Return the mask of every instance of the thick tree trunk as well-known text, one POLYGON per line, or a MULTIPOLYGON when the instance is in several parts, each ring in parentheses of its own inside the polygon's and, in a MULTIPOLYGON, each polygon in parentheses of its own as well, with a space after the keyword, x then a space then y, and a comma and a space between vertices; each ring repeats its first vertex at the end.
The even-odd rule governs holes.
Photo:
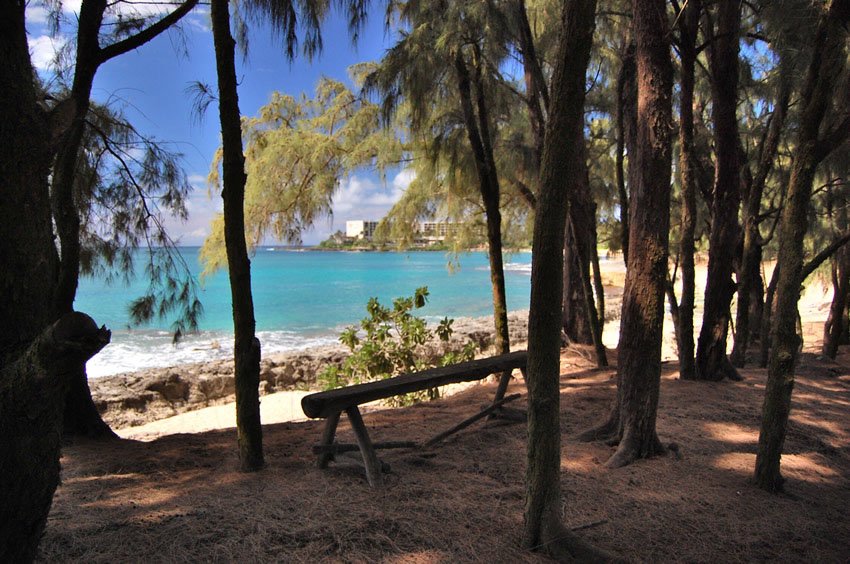
POLYGON ((48 188, 50 157, 48 117, 39 108, 26 36, 25 19, 26 2, 0 2, 0 113, 0 216, 0 336, 0 500, 0 562, 33 561, 58 480, 60 413, 54 403, 62 398, 62 381, 50 377, 45 368, 59 365, 48 358, 41 364, 27 365, 23 359, 30 358, 30 347, 55 318, 54 301, 58 259, 53 241, 48 188))
POLYGON ((619 444, 618 449, 605 465, 610 467, 622 467, 638 458, 648 457, 664 452, 655 429, 660 385, 661 351, 670 215, 670 184, 672 157, 672 86, 673 74, 665 6, 663 0, 643 1, 634 0, 633 5, 638 85, 638 139, 631 195, 629 264, 626 277, 621 324, 617 381, 617 400, 608 422, 581 435, 582 440, 608 439, 619 444))
POLYGON ((695 379, 717 381, 727 378, 739 380, 740 376, 727 358, 726 349, 728 329, 731 315, 730 306, 736 287, 733 281, 733 262, 738 239, 738 213, 740 205, 740 171, 738 125, 736 113, 738 82, 738 52, 741 3, 736 0, 720 0, 717 17, 718 23, 710 59, 716 160, 712 207, 712 217, 703 321, 697 345, 695 379))
POLYGON ((59 483, 62 412, 70 378, 92 356, 109 342, 110 332, 104 328, 98 328, 91 318, 82 313, 69 313, 49 327, 18 355, 5 358, 0 376, 0 491, 0 562, 28 562, 35 558, 38 543, 43 533, 55 489, 59 483))
POLYGON ((244 222, 244 194, 246 178, 242 142, 235 64, 235 43, 230 30, 229 4, 227 0, 211 0, 211 18, 216 57, 219 97, 219 115, 221 124, 223 153, 223 187, 225 240, 231 289, 234 327, 234 355, 236 390, 237 428, 240 464, 243 471, 258 471, 264 464, 259 398, 260 343, 255 334, 255 322, 251 283, 250 262, 247 251, 244 222))
POLYGON ((679 166, 682 197, 680 255, 680 263, 682 282, 681 300, 678 306, 678 314, 675 322, 678 350, 680 379, 693 379, 695 374, 694 352, 695 265, 694 261, 695 245, 695 231, 697 218, 696 197, 696 176, 694 160, 694 114, 693 110, 694 94, 697 33, 701 11, 701 4, 699 0, 691 0, 685 5, 680 24, 681 91, 679 132, 680 152, 679 166))
MULTIPOLYGON (((780 459, 786 434, 800 341, 796 330, 797 306, 801 284, 804 278, 803 243, 807 225, 807 215, 815 172, 818 165, 837 144, 835 139, 828 145, 819 136, 819 130, 831 103, 837 80, 845 64, 846 25, 850 14, 850 0, 834 0, 821 18, 814 42, 814 48, 801 98, 804 104, 788 190, 779 231, 780 243, 777 264, 782 273, 778 280, 771 332, 772 343, 768 365, 768 374, 755 469, 755 482, 761 488, 774 493, 783 489, 783 480, 780 470, 780 459)), ((840 132, 840 139, 846 139, 846 130, 840 132)))
POLYGON ((541 172, 541 188, 535 223, 533 246, 531 303, 529 318, 529 357, 527 386, 529 394, 528 445, 524 539, 525 545, 560 559, 574 558, 599 560, 603 556, 585 544, 563 526, 561 512, 562 503, 560 484, 561 451, 560 444, 560 331, 562 284, 563 250, 569 194, 580 172, 575 168, 578 160, 571 155, 583 123, 584 79, 592 40, 595 0, 580 0, 562 4, 562 28, 552 85, 552 98, 541 172))
POLYGON ((55 319, 54 301, 58 259, 53 241, 48 184, 50 157, 48 117, 41 111, 37 102, 24 22, 25 2, 1 2, 0 8, 0 80, 0 162, 0 292, 0 353, 26 345, 55 319))

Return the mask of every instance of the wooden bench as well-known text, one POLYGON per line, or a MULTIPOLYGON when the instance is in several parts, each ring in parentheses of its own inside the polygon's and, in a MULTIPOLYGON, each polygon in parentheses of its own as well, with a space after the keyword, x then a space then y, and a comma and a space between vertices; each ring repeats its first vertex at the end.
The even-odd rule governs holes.
POLYGON ((382 466, 375 452, 376 448, 398 448, 417 447, 416 443, 402 442, 372 443, 358 407, 369 402, 449 384, 479 380, 496 373, 503 373, 492 405, 444 433, 424 444, 429 447, 452 433, 497 410, 506 402, 520 395, 504 397, 511 371, 519 368, 525 376, 527 361, 527 351, 521 351, 402 375, 387 379, 311 394, 302 398, 302 409, 309 418, 326 418, 321 443, 313 449, 318 455, 318 467, 325 468, 336 453, 354 450, 359 450, 362 456, 369 484, 374 488, 382 484, 382 466), (357 446, 334 444, 334 439, 341 414, 345 410, 356 437, 357 446))

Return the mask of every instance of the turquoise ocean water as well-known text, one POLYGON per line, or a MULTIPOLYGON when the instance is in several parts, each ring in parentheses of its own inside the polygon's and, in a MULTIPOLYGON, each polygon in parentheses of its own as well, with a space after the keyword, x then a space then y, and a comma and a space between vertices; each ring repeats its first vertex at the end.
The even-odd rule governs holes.
MULTIPOLYGON (((431 321, 447 316, 455 318, 490 315, 492 311, 488 261, 485 253, 469 253, 458 256, 454 269, 447 268, 450 258, 443 252, 352 252, 291 250, 261 246, 252 259, 252 278, 258 334, 265 354, 294 350, 336 342, 340 330, 365 316, 365 303, 373 295, 388 305, 394 297, 411 295, 416 287, 428 286, 430 293, 429 304, 418 312, 431 321)), ((199 333, 187 337, 177 346, 171 344, 170 320, 159 321, 149 326, 128 328, 127 303, 143 293, 147 283, 138 277, 130 286, 119 284, 108 285, 97 279, 82 279, 74 308, 89 314, 100 324, 106 324, 113 332, 112 343, 87 364, 89 375, 94 377, 154 367, 229 357, 232 353, 232 324, 229 286, 225 272, 220 272, 205 281, 201 297, 205 312, 199 333)), ((516 253, 505 256, 507 299, 510 310, 528 309, 531 253, 516 253)), ((198 272, 198 248, 186 246, 181 252, 189 265, 198 272)))

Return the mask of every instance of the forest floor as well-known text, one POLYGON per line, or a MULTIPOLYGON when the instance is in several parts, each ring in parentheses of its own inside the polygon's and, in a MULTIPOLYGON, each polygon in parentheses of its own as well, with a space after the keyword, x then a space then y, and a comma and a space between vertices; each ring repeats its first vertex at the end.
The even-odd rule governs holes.
MULTIPOLYGON (((534 562, 543 558, 520 547, 525 489, 526 426, 495 421, 475 424, 428 450, 379 451, 391 469, 381 490, 370 490, 361 467, 348 457, 320 471, 310 448, 320 440, 322 421, 275 423, 264 427, 266 469, 249 475, 237 471, 235 432, 231 429, 162 436, 151 441, 78 442, 63 449, 63 472, 41 547, 40 561, 121 562, 156 561, 534 562)), ((703 383, 678 380, 676 362, 664 363, 657 426, 662 442, 678 444, 678 455, 669 454, 611 471, 603 465, 614 449, 601 443, 577 443, 576 434, 605 418, 615 390, 615 368, 595 369, 586 348, 572 347, 563 352, 561 384, 563 521, 587 540, 630 561, 745 562, 760 561, 847 562, 850 551, 850 350, 845 346, 836 363, 818 358, 820 324, 805 323, 807 347, 798 370, 792 413, 782 463, 788 493, 772 496, 751 484, 766 370, 752 367, 743 370, 744 382, 703 383)), ((374 440, 424 441, 475 412, 492 398, 495 384, 483 384, 437 401, 400 409, 377 410, 363 415, 374 440)), ((337 437, 340 442, 355 441, 344 417, 337 437)), ((525 403, 525 384, 518 378, 508 392, 524 394, 514 405, 525 403)))

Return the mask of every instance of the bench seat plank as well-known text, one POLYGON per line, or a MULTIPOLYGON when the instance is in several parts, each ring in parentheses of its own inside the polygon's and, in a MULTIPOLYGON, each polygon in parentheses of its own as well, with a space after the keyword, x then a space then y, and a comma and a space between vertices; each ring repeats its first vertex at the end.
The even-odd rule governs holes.
POLYGON ((482 379, 492 374, 517 368, 525 368, 527 360, 527 351, 519 351, 513 353, 436 368, 414 373, 410 373, 384 380, 375 381, 307 395, 301 401, 303 411, 309 418, 326 418, 352 407, 377 400, 445 385, 482 379))

